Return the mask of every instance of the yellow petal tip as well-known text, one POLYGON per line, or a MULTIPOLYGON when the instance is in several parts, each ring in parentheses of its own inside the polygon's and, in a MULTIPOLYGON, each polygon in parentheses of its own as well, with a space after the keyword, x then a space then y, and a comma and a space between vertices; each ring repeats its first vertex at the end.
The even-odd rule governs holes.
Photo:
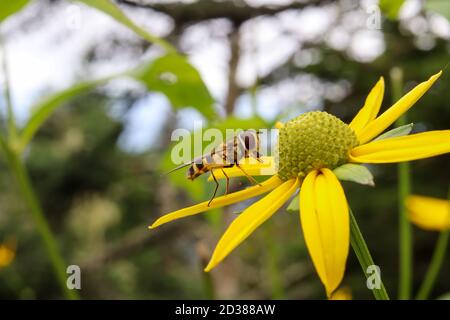
POLYGON ((153 229, 154 229, 160 225, 161 224, 157 222, 160 220, 156 220, 154 223, 149 226, 148 225, 148 229, 152 230, 153 229))
POLYGON ((430 81, 431 79, 435 80, 441 76, 443 72, 443 70, 440 70, 439 72, 430 77, 430 81))
POLYGON ((210 265, 212 264, 209 264, 204 268, 204 272, 210 272, 213 268, 214 267, 210 265))

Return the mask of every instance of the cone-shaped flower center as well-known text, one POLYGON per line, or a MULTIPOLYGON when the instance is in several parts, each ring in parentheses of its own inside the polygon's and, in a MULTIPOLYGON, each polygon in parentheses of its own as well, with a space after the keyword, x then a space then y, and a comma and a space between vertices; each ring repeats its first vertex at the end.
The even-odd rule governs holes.
POLYGON ((336 117, 325 112, 317 111, 303 114, 288 122, 279 130, 278 151, 278 175, 283 181, 297 177, 305 177, 307 173, 313 170, 325 167, 333 169, 347 162, 348 160, 348 154, 351 149, 359 144, 356 135, 350 127, 336 117))

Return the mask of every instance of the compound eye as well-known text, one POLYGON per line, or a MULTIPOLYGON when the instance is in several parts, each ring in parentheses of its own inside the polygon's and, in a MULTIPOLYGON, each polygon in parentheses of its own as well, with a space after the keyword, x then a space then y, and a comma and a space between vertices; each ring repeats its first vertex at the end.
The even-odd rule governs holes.
POLYGON ((255 139, 253 135, 249 133, 244 136, 244 141, 245 149, 247 150, 251 150, 255 148, 256 148, 256 146, 255 139))
POLYGON ((188 170, 188 177, 192 177, 193 176, 195 172, 193 166, 190 166, 188 170))
POLYGON ((203 163, 199 163, 197 164, 196 165, 196 166, 198 170, 202 170, 204 167, 203 163))

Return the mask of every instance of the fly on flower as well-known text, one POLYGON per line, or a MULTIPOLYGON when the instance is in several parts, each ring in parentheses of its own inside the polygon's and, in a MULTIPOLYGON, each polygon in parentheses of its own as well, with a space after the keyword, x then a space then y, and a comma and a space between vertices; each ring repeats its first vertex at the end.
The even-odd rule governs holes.
POLYGON ((225 194, 228 194, 229 188, 229 178, 223 169, 228 168, 235 167, 242 171, 242 172, 252 183, 257 184, 256 180, 243 169, 240 165, 242 161, 251 157, 262 163, 260 152, 259 154, 260 145, 259 132, 252 130, 246 130, 239 133, 212 149, 210 153, 197 157, 190 162, 176 167, 167 173, 189 166, 187 173, 187 178, 193 180, 205 173, 210 172, 212 177, 216 184, 216 185, 213 195, 208 204, 208 207, 216 195, 219 185, 215 175, 215 170, 220 170, 226 179, 226 190, 225 194))
MULTIPOLYGON (((330 298, 343 280, 350 242, 350 230, 349 209, 344 191, 338 178, 344 179, 336 172, 358 167, 363 171, 367 169, 357 164, 368 163, 393 163, 427 158, 450 152, 450 130, 440 130, 407 135, 410 132, 381 134, 419 100, 443 73, 439 72, 415 87, 379 116, 384 93, 384 81, 382 77, 370 92, 362 108, 349 125, 327 112, 317 111, 305 113, 279 126, 278 148, 277 159, 269 162, 278 164, 271 177, 260 184, 215 199, 211 206, 208 201, 164 215, 154 222, 149 228, 155 228, 173 220, 197 214, 211 209, 228 205, 266 193, 267 195, 244 210, 230 225, 218 243, 205 270, 209 271, 216 266, 254 231, 275 213, 300 189, 298 206, 301 225, 306 245, 317 273, 325 287, 326 295, 330 298)), ((223 168, 223 175, 216 175, 217 179, 242 174, 235 167, 223 168)), ((259 174, 255 169, 252 175, 267 175, 266 170, 259 174)), ((255 164, 262 167, 264 163, 255 164)))

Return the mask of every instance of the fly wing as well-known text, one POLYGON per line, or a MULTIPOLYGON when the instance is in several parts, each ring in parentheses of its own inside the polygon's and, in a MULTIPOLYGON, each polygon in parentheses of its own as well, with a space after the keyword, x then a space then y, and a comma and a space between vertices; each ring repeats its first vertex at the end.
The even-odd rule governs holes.
POLYGON ((246 158, 253 158, 262 163, 260 149, 260 144, 259 131, 249 130, 245 131, 241 132, 237 135, 238 149, 240 149, 239 156, 239 160, 246 158))
POLYGON ((211 152, 208 158, 209 162, 212 166, 225 166, 230 165, 234 163, 233 158, 234 160, 235 141, 234 137, 232 138, 227 140, 223 143, 215 147, 211 152))

